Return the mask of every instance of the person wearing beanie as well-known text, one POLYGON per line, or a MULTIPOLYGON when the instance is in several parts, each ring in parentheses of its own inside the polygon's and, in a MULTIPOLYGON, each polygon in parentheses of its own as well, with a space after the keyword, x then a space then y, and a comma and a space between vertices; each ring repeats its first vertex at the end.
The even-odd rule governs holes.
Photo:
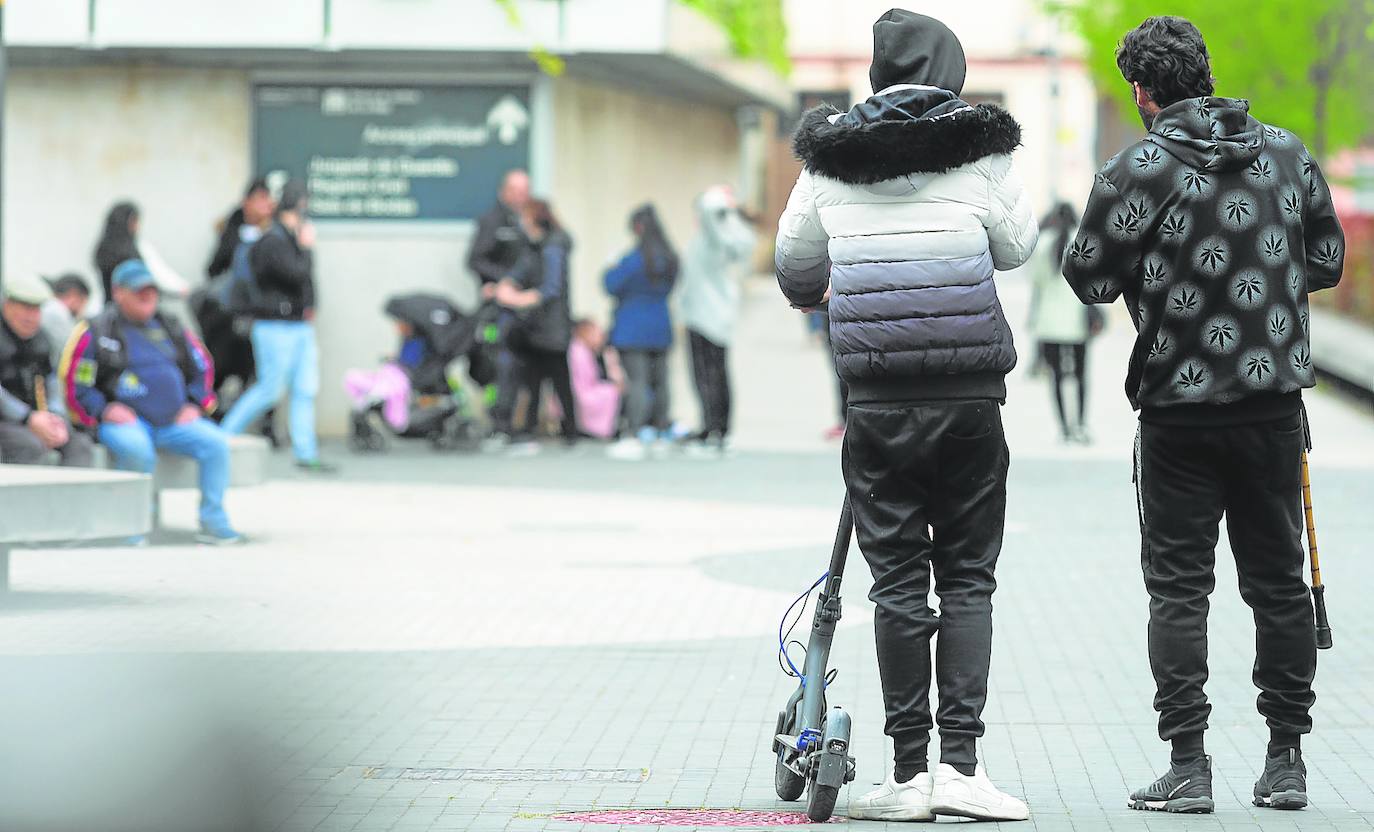
POLYGON ((1038 233, 1027 196, 1013 167, 1012 154, 1021 142, 1021 128, 1008 112, 991 105, 971 106, 959 98, 967 69, 959 39, 940 20, 894 8, 875 22, 871 96, 845 114, 818 108, 803 115, 793 145, 804 166, 779 226, 775 256, 780 289, 795 308, 809 309, 828 304, 834 359, 850 393, 842 464, 859 545, 873 573, 876 643, 887 717, 886 732, 894 740, 895 770, 878 789, 851 801, 847 814, 858 819, 925 820, 941 814, 991 820, 1025 820, 1027 805, 994 787, 976 756, 990 665, 994 576, 1005 523, 1009 457, 999 409, 1017 356, 994 282, 994 272, 1023 265, 1035 249, 1038 233), (931 640, 937 631, 938 720, 930 712, 931 640), (929 731, 939 725, 939 765, 928 771, 929 731), (938 617, 928 605, 932 567, 941 610, 938 617))
POLYGON ((87 467, 93 465, 93 442, 86 434, 70 428, 48 336, 42 328, 42 307, 53 300, 49 286, 37 277, 21 276, 4 282, 0 290, 0 461, 13 464, 41 464, 52 450, 56 452, 64 467, 87 467))
POLYGON ((306 472, 329 473, 334 469, 320 460, 315 422, 315 400, 319 387, 319 357, 314 321, 316 299, 313 269, 314 225, 308 221, 308 198, 304 183, 292 180, 283 187, 272 226, 250 249, 249 255, 254 294, 251 336, 257 373, 256 381, 241 395, 220 424, 230 434, 242 433, 289 394, 289 434, 297 466, 306 472))

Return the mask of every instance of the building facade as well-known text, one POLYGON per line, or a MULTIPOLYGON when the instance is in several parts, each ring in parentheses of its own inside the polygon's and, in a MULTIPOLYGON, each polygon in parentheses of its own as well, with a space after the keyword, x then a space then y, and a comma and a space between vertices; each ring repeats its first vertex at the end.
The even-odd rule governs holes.
POLYGON ((518 26, 494 0, 237 0, 13 0, 5 5, 5 39, 10 65, 6 94, 3 273, 78 271, 94 279, 92 256, 106 210, 126 198, 142 208, 142 236, 193 285, 203 280, 219 221, 234 207, 248 181, 259 174, 308 179, 317 228, 318 325, 322 351, 321 432, 343 433, 348 407, 339 382, 346 367, 368 366, 395 347, 381 308, 386 297, 407 290, 438 290, 471 305, 475 283, 464 265, 476 215, 494 203, 496 184, 508 168, 525 166, 575 238, 574 312, 605 318, 609 308, 599 283, 605 262, 628 246, 627 217, 643 201, 658 205, 675 240, 684 244, 693 232, 692 200, 715 182, 733 183, 749 200, 760 197, 763 167, 756 112, 788 105, 784 84, 761 66, 730 59, 723 33, 673 0, 518 0, 518 26), (542 73, 528 54, 535 45, 565 59, 565 73, 542 73))
MULTIPOLYGON (((1023 145, 1017 154, 1018 169, 1041 215, 1059 198, 1081 206, 1099 164, 1096 149, 1098 102, 1091 79, 1082 63, 1078 42, 1043 13, 1043 4, 1034 0, 930 0, 905 7, 942 20, 963 42, 969 65, 963 97, 973 103, 990 102, 1005 106, 1023 126, 1023 145)), ((786 0, 790 51, 794 65, 793 82, 799 108, 827 102, 843 108, 872 94, 868 73, 872 52, 872 22, 894 5, 893 0, 786 0)), ((770 176, 771 201, 793 171, 781 170, 770 176)))

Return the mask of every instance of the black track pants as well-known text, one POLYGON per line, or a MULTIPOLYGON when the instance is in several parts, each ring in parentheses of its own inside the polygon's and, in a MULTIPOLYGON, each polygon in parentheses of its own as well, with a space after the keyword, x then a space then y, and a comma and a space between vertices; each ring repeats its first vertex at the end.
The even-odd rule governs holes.
POLYGON ((731 391, 728 373, 728 356, 726 348, 717 344, 696 331, 689 331, 693 375, 703 414, 703 437, 725 438, 729 433, 731 417, 731 391))
POLYGON ((1301 734, 1311 731, 1312 684, 1316 666, 1313 607, 1305 580, 1304 521, 1301 502, 1300 459, 1305 439, 1300 415, 1252 425, 1207 428, 1142 424, 1136 467, 1142 527, 1142 568, 1150 597, 1149 656, 1157 687, 1155 702, 1162 740, 1201 734, 1211 711, 1203 689, 1208 677, 1207 619, 1221 517, 1225 515, 1243 600, 1251 607, 1257 632, 1253 682, 1259 689, 1258 708, 1274 734, 1301 734))
POLYGON ((925 763, 930 728, 931 637, 939 633, 935 661, 942 762, 973 765, 976 740, 985 730, 980 717, 986 700, 992 633, 992 595, 995 589, 994 569, 1002 546, 1009 458, 998 403, 978 400, 902 405, 854 405, 849 408, 843 465, 859 545, 875 579, 870 598, 876 605, 875 625, 879 667, 887 714, 886 733, 894 739, 897 766, 925 763), (938 617, 928 604, 932 567, 941 609, 938 617))

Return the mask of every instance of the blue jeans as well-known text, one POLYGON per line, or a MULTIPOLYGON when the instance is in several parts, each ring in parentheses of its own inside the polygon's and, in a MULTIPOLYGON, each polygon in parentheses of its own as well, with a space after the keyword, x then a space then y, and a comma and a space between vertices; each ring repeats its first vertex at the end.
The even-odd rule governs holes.
POLYGON ((319 369, 318 350, 313 323, 293 321, 257 321, 252 324, 251 335, 257 374, 256 382, 242 394, 220 424, 229 434, 239 434, 275 405, 290 388, 289 429, 294 454, 297 460, 307 462, 318 460, 318 445, 315 426, 315 399, 319 389, 319 369))
POLYGON ((201 498, 199 515, 201 526, 218 531, 231 528, 224 507, 224 494, 230 480, 230 456, 226 434, 218 426, 204 418, 187 424, 156 427, 141 419, 136 422, 125 424, 101 423, 98 433, 99 441, 109 449, 119 469, 153 475, 159 449, 190 457, 198 461, 201 498))

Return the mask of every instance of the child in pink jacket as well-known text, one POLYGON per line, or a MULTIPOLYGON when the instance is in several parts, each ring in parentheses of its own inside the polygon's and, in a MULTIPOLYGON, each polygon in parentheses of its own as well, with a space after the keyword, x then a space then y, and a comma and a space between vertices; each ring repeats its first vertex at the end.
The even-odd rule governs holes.
POLYGON ((576 323, 568 354, 572 385, 577 407, 578 428, 584 433, 595 438, 608 439, 615 435, 619 418, 624 379, 616 351, 606 346, 606 332, 593 321, 584 319, 576 323))

